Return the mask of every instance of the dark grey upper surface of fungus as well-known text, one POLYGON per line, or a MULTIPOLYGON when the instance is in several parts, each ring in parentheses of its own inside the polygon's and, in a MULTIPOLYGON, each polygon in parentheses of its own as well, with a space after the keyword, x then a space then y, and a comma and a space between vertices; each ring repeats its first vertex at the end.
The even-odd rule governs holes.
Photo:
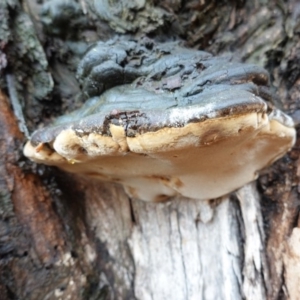
POLYGON ((80 82, 84 96, 89 99, 82 108, 69 115, 59 118, 52 127, 35 132, 31 138, 32 143, 49 142, 63 129, 72 127, 79 135, 88 132, 95 132, 110 136, 109 124, 122 125, 125 129, 127 136, 133 136, 137 133, 157 130, 164 127, 179 127, 191 122, 197 122, 226 115, 242 114, 253 111, 265 111, 266 101, 273 97, 270 91, 268 74, 263 68, 253 65, 234 62, 231 57, 214 57, 210 54, 205 52, 181 47, 178 42, 172 42, 160 44, 148 39, 144 39, 138 42, 133 40, 118 40, 106 42, 100 42, 90 49, 83 58, 78 68, 77 77, 80 82))

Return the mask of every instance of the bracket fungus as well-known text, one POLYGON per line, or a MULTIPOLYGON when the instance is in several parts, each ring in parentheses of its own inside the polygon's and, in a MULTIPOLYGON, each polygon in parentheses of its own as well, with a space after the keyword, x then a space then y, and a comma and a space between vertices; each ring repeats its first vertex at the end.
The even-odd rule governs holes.
POLYGON ((157 44, 146 39, 139 42, 133 41, 111 41, 106 43, 100 42, 87 52, 80 63, 77 75, 82 87, 83 95, 89 98, 82 108, 70 114, 57 119, 53 125, 36 131, 26 145, 24 151, 25 155, 35 162, 56 166, 67 171, 97 178, 101 180, 121 183, 129 196, 149 201, 162 201, 176 195, 197 199, 210 199, 222 196, 257 178, 259 171, 285 154, 295 143, 295 131, 292 119, 271 104, 273 95, 270 88, 268 73, 261 67, 232 61, 230 57, 213 57, 210 53, 183 48, 177 43, 157 44))

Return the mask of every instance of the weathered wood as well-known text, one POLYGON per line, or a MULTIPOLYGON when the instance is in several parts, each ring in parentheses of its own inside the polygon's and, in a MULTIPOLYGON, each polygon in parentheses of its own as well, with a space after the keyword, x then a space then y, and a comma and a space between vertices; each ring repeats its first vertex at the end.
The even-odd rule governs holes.
POLYGON ((129 243, 135 265, 135 294, 138 299, 239 299, 242 282, 241 270, 242 255, 240 246, 239 218, 236 214, 237 203, 225 197, 215 201, 200 201, 176 198, 171 203, 161 204, 149 204, 134 200, 133 204, 136 221, 129 243))

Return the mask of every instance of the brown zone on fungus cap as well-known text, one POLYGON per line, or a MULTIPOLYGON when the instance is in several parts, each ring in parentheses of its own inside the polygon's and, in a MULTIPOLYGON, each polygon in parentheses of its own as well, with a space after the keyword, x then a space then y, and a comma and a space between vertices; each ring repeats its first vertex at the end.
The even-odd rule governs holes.
POLYGON ((150 179, 161 180, 159 181, 163 182, 168 185, 169 183, 170 185, 170 183, 178 188, 182 187, 184 185, 179 178, 173 178, 169 176, 153 175, 146 177, 150 179))
POLYGON ((170 196, 169 195, 159 194, 161 195, 157 195, 154 200, 154 202, 165 202, 170 200, 170 196))
MULTIPOLYGON (((134 137, 137 135, 149 132, 155 132, 164 128, 184 127, 186 124, 203 122, 212 118, 207 114, 197 114, 197 111, 187 119, 178 120, 174 123, 166 112, 158 112, 153 110, 146 112, 135 111, 123 112, 119 112, 113 115, 105 115, 103 124, 99 119, 99 123, 96 127, 95 123, 97 120, 92 120, 93 125, 86 126, 80 122, 76 122, 69 127, 62 125, 61 128, 61 132, 65 129, 72 129, 78 137, 83 137, 93 133, 103 136, 112 137, 111 129, 111 125, 123 127, 127 137, 134 137)), ((259 113, 261 112, 266 113, 265 110, 266 107, 263 103, 249 103, 223 108, 214 112, 214 118, 228 117, 248 113, 255 112, 259 113)), ((55 128, 53 132, 50 126, 48 130, 39 130, 32 136, 31 141, 33 145, 39 145, 44 138, 46 132, 46 138, 52 141, 59 131, 55 128)), ((184 109, 182 109, 182 116, 186 115, 184 109)))

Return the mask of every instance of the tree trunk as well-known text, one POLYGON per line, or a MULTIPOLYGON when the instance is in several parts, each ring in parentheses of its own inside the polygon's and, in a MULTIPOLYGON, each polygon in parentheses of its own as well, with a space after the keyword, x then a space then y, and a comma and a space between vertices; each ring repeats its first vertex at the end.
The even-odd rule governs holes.
POLYGON ((175 0, 153 1, 98 1, 86 0, 46 1, 28 0, 20 3, 16 0, 0 0, 0 140, 0 299, 144 299, 300 299, 300 225, 298 217, 299 197, 299 151, 298 142, 287 155, 262 172, 258 180, 242 187, 234 193, 214 200, 200 201, 178 197, 164 203, 150 203, 128 197, 120 184, 102 182, 66 173, 58 169, 32 163, 23 156, 22 150, 27 134, 42 124, 47 124, 55 117, 80 106, 83 100, 75 76, 77 65, 86 49, 96 41, 112 39, 118 34, 129 34, 137 39, 145 35, 160 41, 183 39, 186 46, 208 51, 216 55, 232 55, 235 59, 264 66, 270 73, 273 86, 277 89, 276 105, 292 116, 298 125, 300 118, 300 74, 298 65, 300 56, 299 31, 300 4, 296 0, 280 1, 184 1, 175 0))

